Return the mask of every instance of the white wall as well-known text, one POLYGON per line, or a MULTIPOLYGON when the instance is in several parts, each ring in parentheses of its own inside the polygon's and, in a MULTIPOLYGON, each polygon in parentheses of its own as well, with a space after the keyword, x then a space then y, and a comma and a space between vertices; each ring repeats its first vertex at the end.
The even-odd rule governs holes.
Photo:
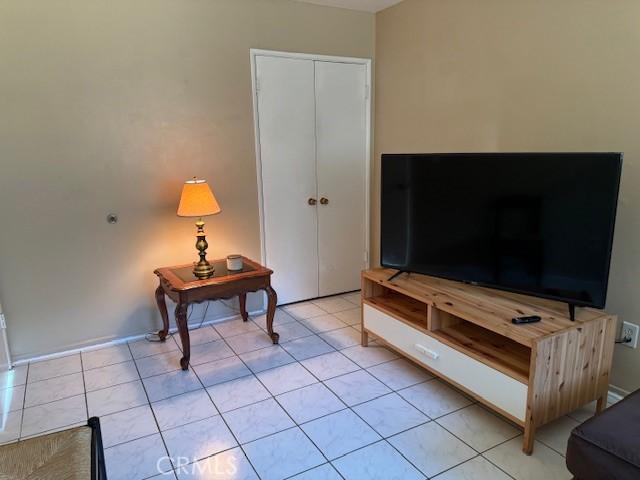
MULTIPOLYGON (((608 296, 607 310, 625 320, 640 324, 640 299, 637 292, 640 273, 640 136, 638 132, 640 120, 640 4, 637 0, 407 0, 376 15, 376 161, 382 152, 518 151, 623 151, 625 155, 608 296)), ((611 383, 630 391, 640 387, 640 350, 616 346, 611 383)), ((378 213, 374 209, 373 252, 378 252, 378 213)), ((374 183, 378 182, 379 162, 374 183)))
MULTIPOLYGON (((159 321, 153 294, 156 284, 153 269, 159 266, 190 262, 196 258, 193 220, 175 216, 182 182, 195 175, 209 180, 223 209, 221 214, 207 219, 210 258, 240 252, 259 261, 260 252, 249 49, 256 48, 363 57, 372 57, 374 46, 374 15, 283 0, 7 0, 0 2, 0 292, 9 326, 9 341, 15 357, 22 358, 158 329, 159 321), (112 211, 121 217, 117 225, 109 225, 104 218, 112 211)), ((213 316, 229 313, 219 305, 211 311, 213 316)))

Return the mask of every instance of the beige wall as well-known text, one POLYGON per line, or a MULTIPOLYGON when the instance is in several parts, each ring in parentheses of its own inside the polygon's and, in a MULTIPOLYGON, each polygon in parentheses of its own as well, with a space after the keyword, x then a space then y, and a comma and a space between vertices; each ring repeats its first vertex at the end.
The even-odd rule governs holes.
MULTIPOLYGON (((640 3, 636 0, 407 0, 376 15, 376 170, 374 185, 379 183, 379 154, 385 152, 523 151, 625 151, 621 198, 617 224, 607 309, 632 322, 640 323, 640 198, 638 160, 640 152, 640 3)), ((627 390, 640 387, 640 351, 616 347, 612 383, 627 390)), ((373 252, 378 252, 378 215, 376 207, 373 213, 373 252)))
MULTIPOLYGON (((259 260, 260 252, 249 54, 250 47, 349 56, 372 57, 374 46, 374 15, 283 0, 46 0, 8 0, 0 3, 0 294, 9 326, 9 342, 16 358, 45 353, 91 342, 142 333, 159 327, 153 294, 156 283, 152 270, 157 266, 191 261, 196 257, 193 221, 175 216, 182 181, 194 175, 209 179, 224 211, 207 221, 212 258, 238 251, 259 260), (109 211, 119 214, 119 224, 109 225, 104 219, 109 211)), ((210 311, 219 316, 230 313, 219 306, 210 311)))

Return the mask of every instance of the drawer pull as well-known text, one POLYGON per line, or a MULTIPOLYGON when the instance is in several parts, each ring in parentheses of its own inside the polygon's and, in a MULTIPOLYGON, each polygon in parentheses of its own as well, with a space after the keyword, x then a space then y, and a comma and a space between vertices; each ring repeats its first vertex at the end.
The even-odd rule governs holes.
POLYGON ((432 359, 436 360, 438 359, 440 355, 436 352, 424 346, 419 344, 415 344, 415 347, 418 351, 432 359))

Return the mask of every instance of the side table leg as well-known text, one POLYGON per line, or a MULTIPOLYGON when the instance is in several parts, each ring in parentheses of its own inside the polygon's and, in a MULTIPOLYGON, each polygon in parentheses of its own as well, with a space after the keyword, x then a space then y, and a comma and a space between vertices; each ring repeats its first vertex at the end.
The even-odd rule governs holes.
POLYGON ((248 322, 248 314, 246 308, 246 298, 247 294, 246 293, 242 293, 238 295, 239 301, 239 306, 241 315, 244 322, 248 322))
POLYGON ((178 330, 182 346, 183 356, 180 361, 182 370, 187 370, 190 359, 190 343, 188 326, 187 321, 187 314, 188 304, 179 303, 176 307, 175 313, 178 330))
POLYGON ((274 289, 270 286, 265 288, 268 298, 268 306, 267 310, 266 319, 267 330, 272 340, 273 344, 278 344, 279 340, 279 334, 273 331, 273 324, 277 302, 277 295, 274 289))
POLYGON ((165 298, 164 290, 161 285, 156 288, 155 294, 156 302, 163 321, 163 329, 158 332, 159 337, 161 341, 165 341, 168 334, 169 328, 169 321, 165 298))

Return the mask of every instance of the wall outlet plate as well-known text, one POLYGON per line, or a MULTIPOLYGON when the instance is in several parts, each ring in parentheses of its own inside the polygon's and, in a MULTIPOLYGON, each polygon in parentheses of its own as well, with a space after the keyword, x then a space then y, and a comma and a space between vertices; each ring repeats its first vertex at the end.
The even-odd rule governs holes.
POLYGON ((633 349, 637 348, 638 341, 638 337, 640 328, 638 325, 630 323, 625 321, 622 326, 621 338, 631 338, 631 341, 625 343, 621 343, 621 345, 629 348, 633 348, 633 349))

